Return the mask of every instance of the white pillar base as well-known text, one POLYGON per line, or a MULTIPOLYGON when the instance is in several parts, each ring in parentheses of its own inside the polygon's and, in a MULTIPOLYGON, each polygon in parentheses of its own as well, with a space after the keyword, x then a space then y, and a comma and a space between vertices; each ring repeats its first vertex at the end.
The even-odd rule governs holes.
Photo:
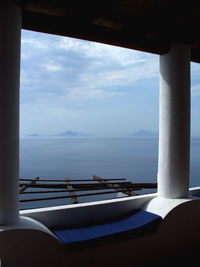
POLYGON ((20 216, 18 222, 16 224, 12 224, 0 226, 0 231, 7 231, 20 229, 25 230, 36 230, 47 233, 48 234, 54 237, 55 237, 53 233, 45 226, 41 223, 31 218, 23 216, 20 216))
POLYGON ((192 200, 196 198, 179 198, 175 199, 169 198, 163 198, 158 196, 154 198, 145 205, 144 210, 145 210, 152 213, 156 214, 162 217, 163 218, 173 209, 177 206, 185 202, 191 201, 192 200))

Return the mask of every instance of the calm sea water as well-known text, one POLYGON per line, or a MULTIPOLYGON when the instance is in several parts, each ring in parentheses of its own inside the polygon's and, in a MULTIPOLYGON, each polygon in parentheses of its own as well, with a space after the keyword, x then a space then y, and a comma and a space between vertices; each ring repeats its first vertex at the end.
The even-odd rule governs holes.
MULTIPOLYGON (((142 139, 128 138, 124 139, 120 138, 113 139, 97 138, 57 138, 53 139, 25 138, 21 140, 20 167, 20 178, 33 178, 38 176, 42 179, 62 179, 67 176, 69 179, 90 178, 95 174, 104 178, 127 178, 128 181, 137 182, 156 182, 158 158, 157 159, 158 147, 158 139, 142 139)), ((200 184, 200 139, 193 139, 191 142, 191 158, 190 185, 195 186, 200 184)), ((55 205, 70 204, 70 199, 64 199, 62 200, 25 203, 21 204, 21 208, 31 208, 55 205)), ((110 198, 114 195, 104 195, 93 198, 86 197, 78 199, 81 202, 110 198)))

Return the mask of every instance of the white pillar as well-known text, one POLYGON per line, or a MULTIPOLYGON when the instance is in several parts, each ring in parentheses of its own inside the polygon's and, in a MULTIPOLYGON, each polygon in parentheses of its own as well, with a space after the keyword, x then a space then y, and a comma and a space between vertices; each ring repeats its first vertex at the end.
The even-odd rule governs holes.
POLYGON ((19 219, 18 191, 19 159, 19 88, 20 66, 20 50, 21 28, 21 11, 18 6, 7 1, 1 1, 0 4, 0 225, 7 224, 17 223, 19 219))
POLYGON ((159 134, 158 186, 158 196, 165 198, 182 198, 188 196, 189 178, 190 139, 190 48, 184 45, 175 44, 172 45, 169 53, 165 55, 160 56, 160 111, 159 134))

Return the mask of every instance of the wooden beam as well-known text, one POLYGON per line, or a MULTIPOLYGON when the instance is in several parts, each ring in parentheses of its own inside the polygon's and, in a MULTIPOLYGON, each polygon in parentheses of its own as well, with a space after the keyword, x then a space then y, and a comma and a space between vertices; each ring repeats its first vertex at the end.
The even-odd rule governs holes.
POLYGON ((77 198, 74 192, 73 187, 70 183, 70 182, 67 177, 63 178, 65 179, 65 182, 67 186, 67 188, 69 191, 69 196, 71 197, 72 201, 73 204, 77 204, 78 202, 77 198))
POLYGON ((70 191, 71 190, 66 189, 63 189, 59 190, 40 190, 34 191, 22 192, 19 194, 25 194, 23 195, 27 194, 25 195, 30 194, 44 194, 48 193, 46 194, 55 193, 64 193, 64 192, 66 193, 70 191))
MULTIPOLYGON (((82 188, 78 188, 73 186, 73 190, 69 189, 64 189, 46 190, 40 190, 36 191, 20 192, 20 194, 33 194, 50 193, 57 193, 74 191, 78 192, 80 191, 84 191, 101 190, 108 190, 109 188, 108 186, 101 184, 97 184, 97 186, 96 188, 92 187, 82 188)), ((132 191, 139 190, 147 188, 147 189, 152 188, 157 188, 157 183, 134 183, 133 185, 129 186, 126 185, 126 189, 132 191)), ((44 188, 44 184, 42 187, 38 184, 35 185, 31 185, 30 187, 39 188, 44 188)), ((65 187, 63 184, 63 188, 65 188, 66 184, 65 187)), ((51 186, 50 188, 52 188, 51 186)))
MULTIPOLYGON (((36 184, 32 183, 20 183, 20 186, 24 186, 36 188, 51 188, 58 189, 60 188, 65 189, 66 187, 66 183, 57 183, 59 184, 53 183, 40 183, 36 184)), ((78 184, 70 184, 73 185, 74 190, 82 189, 83 191, 92 190, 105 189, 108 187, 104 184, 90 183, 80 183, 78 184)), ((127 182, 123 182, 125 183, 118 183, 116 184, 123 186, 121 187, 134 188, 134 190, 135 190, 142 189, 136 185, 137 186, 133 186, 131 183, 127 182)), ((109 183, 112 184, 114 183, 109 183)))
POLYGON ((31 181, 29 181, 31 182, 24 185, 22 185, 19 189, 19 193, 21 193, 25 191, 27 189, 32 185, 36 184, 37 181, 39 181, 40 177, 37 177, 35 178, 31 181))
POLYGON ((108 179, 104 179, 95 175, 93 179, 70 180, 66 177, 64 180, 39 180, 39 176, 33 179, 19 179, 24 182, 20 182, 20 194, 32 194, 55 193, 68 193, 68 194, 57 196, 53 196, 39 198, 25 199, 20 200, 20 202, 38 201, 47 200, 65 199, 71 198, 73 204, 78 203, 78 197, 96 196, 106 194, 115 194, 116 192, 120 192, 125 194, 129 196, 135 196, 136 193, 130 191, 140 190, 143 188, 156 188, 158 183, 142 183, 122 182, 119 180, 125 180, 124 178, 108 179), (28 187, 33 188, 40 188, 36 191, 25 191, 28 187), (82 191, 86 191, 86 193, 76 194, 75 191, 78 192, 82 191), (95 191, 100 190, 104 190, 99 192, 94 192, 88 193, 87 191, 91 191, 95 191), (83 183, 75 183, 82 180, 83 183), (44 181, 49 183, 42 183, 40 182, 44 181), (63 183, 53 183, 58 181, 63 183), (39 190, 43 188, 48 190, 39 190), (40 183, 35 183, 39 181, 40 183), (71 182, 76 182, 72 184, 71 182))
MULTIPOLYGON (((61 196, 57 196, 41 198, 25 199, 20 200, 20 202, 27 202, 36 201, 49 200, 62 199, 67 198, 71 198, 71 196, 67 195, 63 195, 61 196)), ((113 191, 106 191, 100 192, 90 193, 78 194, 74 196, 79 197, 93 196, 107 194, 115 194, 116 192, 116 190, 111 190, 113 191)), ((127 192, 127 189, 122 189, 120 192, 125 193, 123 192, 127 192)))
MULTIPOLYGON (((67 179, 71 182, 93 182, 93 180, 91 179, 67 179)), ((40 182, 63 182, 63 179, 40 179, 40 182)), ((127 179, 125 178, 109 178, 105 180, 112 181, 124 181, 127 179)), ((19 181, 34 181, 35 179, 36 178, 29 179, 31 178, 19 178, 19 181)))
POLYGON ((128 189, 124 187, 120 187, 119 184, 116 183, 116 184, 111 183, 105 179, 102 178, 98 176, 94 175, 93 178, 95 180, 103 184, 104 184, 110 188, 114 188, 117 192, 122 192, 123 190, 123 193, 129 196, 135 196, 138 195, 134 192, 129 191, 131 190, 126 190, 128 189))

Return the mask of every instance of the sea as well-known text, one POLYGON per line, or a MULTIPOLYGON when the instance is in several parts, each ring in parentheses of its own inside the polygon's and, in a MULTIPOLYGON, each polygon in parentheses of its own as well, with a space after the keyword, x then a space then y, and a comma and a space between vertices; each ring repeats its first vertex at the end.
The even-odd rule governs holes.
MULTIPOLYGON (((71 180, 78 179, 92 179, 94 174, 103 178, 126 178, 127 181, 138 183, 153 182, 157 182, 158 150, 158 139, 144 138, 42 138, 38 137, 30 138, 20 138, 20 178, 31 178, 40 177, 40 179, 63 179, 66 177, 71 180)), ((190 186, 196 186, 200 185, 200 139, 191 139, 190 179, 190 186)), ((26 209, 71 204, 71 198, 65 198, 61 199, 24 202, 20 203, 20 209, 26 209)), ((79 203, 116 198, 118 194, 105 194, 105 195, 78 197, 79 203)), ((46 193, 40 194, 20 195, 20 199, 35 198, 48 197, 53 195, 46 193)), ((136 193, 149 193, 156 192, 156 189, 144 189, 136 193)), ((29 189, 27 191, 33 191, 39 189, 29 189)), ((53 193, 54 196, 59 195, 58 193, 53 193)))

